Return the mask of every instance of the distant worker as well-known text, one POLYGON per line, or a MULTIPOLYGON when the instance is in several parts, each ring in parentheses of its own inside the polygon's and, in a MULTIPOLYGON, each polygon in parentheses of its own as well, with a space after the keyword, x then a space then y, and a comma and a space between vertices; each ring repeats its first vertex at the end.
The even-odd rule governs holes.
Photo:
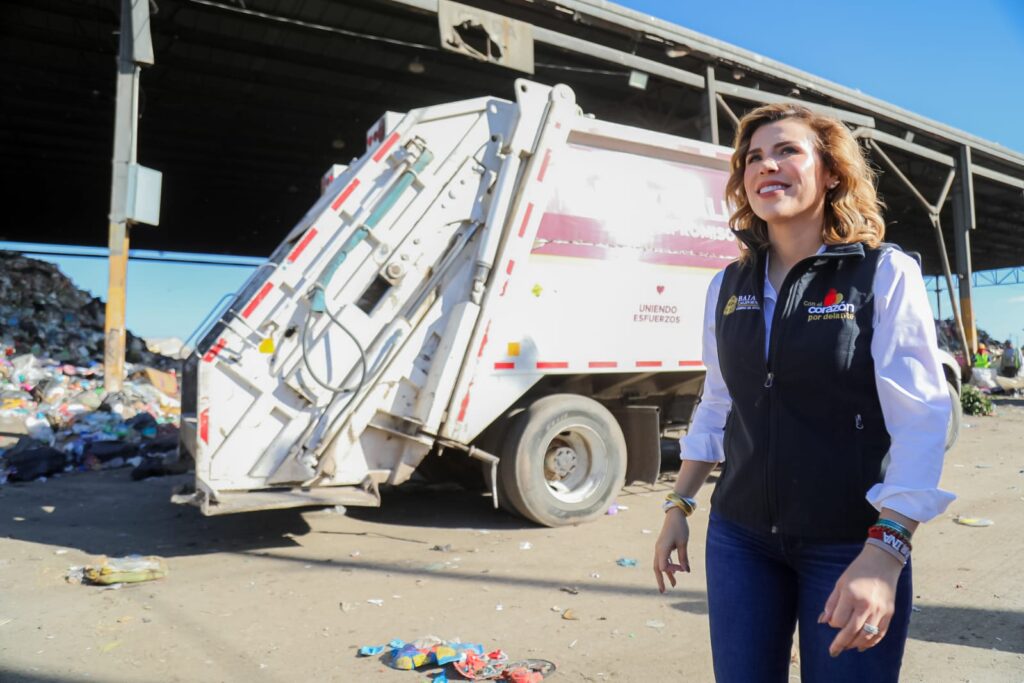
POLYGON ((987 347, 984 343, 978 343, 978 350, 974 358, 974 368, 989 368, 991 364, 988 352, 987 347))
POLYGON ((1007 340, 1004 345, 1002 356, 999 363, 999 373, 1001 377, 1014 378, 1018 376, 1022 363, 1021 355, 1019 350, 1013 346, 1012 341, 1007 340))

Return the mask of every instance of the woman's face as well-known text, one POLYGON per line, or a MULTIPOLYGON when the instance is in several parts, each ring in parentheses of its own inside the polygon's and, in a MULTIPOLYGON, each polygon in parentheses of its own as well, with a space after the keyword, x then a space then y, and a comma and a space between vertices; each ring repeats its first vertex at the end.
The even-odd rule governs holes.
POLYGON ((800 120, 790 118, 763 125, 753 133, 746 159, 744 186, 749 204, 756 215, 770 225, 778 227, 786 224, 811 226, 820 230, 823 214, 825 193, 836 180, 836 176, 829 172, 815 147, 816 133, 800 120))

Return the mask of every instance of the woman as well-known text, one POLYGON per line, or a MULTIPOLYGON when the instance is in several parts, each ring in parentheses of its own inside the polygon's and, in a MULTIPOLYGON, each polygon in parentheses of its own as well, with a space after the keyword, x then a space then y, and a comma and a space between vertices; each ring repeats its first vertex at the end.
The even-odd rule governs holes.
POLYGON ((884 226, 871 172, 855 139, 842 123, 797 105, 760 106, 739 123, 727 192, 735 211, 730 221, 741 243, 741 258, 713 278, 706 300, 703 359, 708 370, 703 397, 683 444, 682 462, 655 548, 654 571, 662 593, 665 576, 674 587, 676 572, 689 572, 687 516, 697 508, 692 498, 718 462, 724 467, 711 502, 706 552, 707 589, 713 663, 718 683, 787 682, 794 627, 798 625, 803 683, 897 681, 911 612, 911 537, 918 524, 939 515, 955 497, 938 489, 950 403, 939 359, 928 297, 916 262, 897 248, 883 244, 884 226))

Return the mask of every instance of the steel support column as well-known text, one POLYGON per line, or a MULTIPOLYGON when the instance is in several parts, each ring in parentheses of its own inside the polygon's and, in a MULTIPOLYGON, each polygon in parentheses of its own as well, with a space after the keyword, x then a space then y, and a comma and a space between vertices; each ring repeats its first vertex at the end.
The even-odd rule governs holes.
POLYGON ((154 63, 149 27, 149 0, 122 0, 118 59, 111 197, 109 221, 109 263, 108 286, 104 326, 104 371, 105 387, 108 392, 119 392, 123 388, 126 333, 126 288, 129 241, 128 195, 130 166, 136 162, 137 149, 138 102, 140 65, 154 63))
POLYGON ((968 146, 960 146, 957 155, 957 178, 952 197, 953 201, 953 230, 955 259, 958 281, 960 308, 969 349, 972 354, 977 351, 977 332, 972 303, 972 269, 970 249, 970 233, 975 227, 975 215, 971 152, 968 146))
POLYGON ((705 139, 716 145, 720 144, 719 136, 718 115, 718 98, 717 94, 715 73, 713 65, 708 65, 706 69, 705 82, 705 98, 704 102, 707 125, 709 129, 705 135, 705 139))

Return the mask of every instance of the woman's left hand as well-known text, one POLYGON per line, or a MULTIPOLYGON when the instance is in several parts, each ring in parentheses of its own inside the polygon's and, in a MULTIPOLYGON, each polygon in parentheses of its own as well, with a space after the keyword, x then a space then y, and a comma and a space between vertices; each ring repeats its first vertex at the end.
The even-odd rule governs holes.
POLYGON ((829 648, 830 655, 836 657, 845 650, 855 648, 862 652, 880 642, 885 636, 894 611, 896 587, 902 568, 901 563, 887 552, 867 544, 864 549, 842 574, 827 601, 823 612, 819 617, 819 623, 827 623, 832 627, 841 629, 829 648), (877 635, 870 634, 862 629, 866 623, 878 627, 877 635))

